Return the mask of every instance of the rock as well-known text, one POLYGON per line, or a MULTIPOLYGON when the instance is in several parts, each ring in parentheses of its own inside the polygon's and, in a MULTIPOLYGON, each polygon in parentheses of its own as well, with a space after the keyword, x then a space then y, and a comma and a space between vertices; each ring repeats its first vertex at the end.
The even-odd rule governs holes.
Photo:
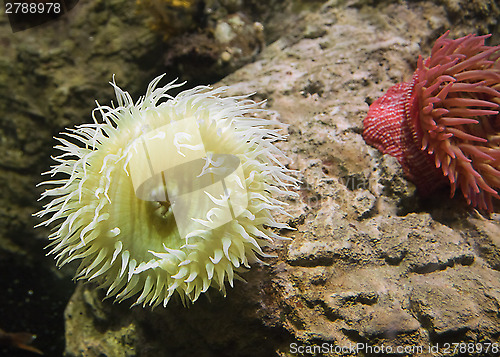
POLYGON ((472 219, 472 218, 467 221, 472 224, 472 228, 466 231, 467 236, 470 237, 478 253, 488 264, 491 268, 500 271, 500 236, 498 233, 498 226, 493 222, 482 219, 472 219))
POLYGON ((498 289, 494 288, 498 283, 496 274, 479 269, 472 270, 461 267, 453 274, 447 273, 440 276, 432 275, 424 277, 420 276, 412 279, 412 290, 410 294, 410 306, 411 310, 421 323, 430 333, 431 340, 445 342, 459 342, 469 340, 479 341, 486 336, 497 334, 499 330, 498 319, 490 315, 491 311, 495 311, 498 307, 499 298, 498 289), (462 277, 461 284, 457 286, 456 277, 462 277), (478 291, 486 291, 479 295, 478 291))
MULTIPOLYGON (((137 330, 136 326, 130 317, 120 321, 119 325, 115 326, 109 312, 110 306, 102 303, 103 294, 94 294, 95 287, 89 284, 92 290, 88 289, 79 285, 75 292, 76 298, 71 300, 68 304, 65 311, 66 328, 67 356, 82 356, 95 357, 104 355, 106 356, 127 357, 138 356, 135 347, 138 343, 137 330), (88 325, 89 320, 97 322, 96 324, 88 325)), ((124 307, 118 307, 114 308, 115 313, 125 312, 125 316, 130 312, 124 307)))

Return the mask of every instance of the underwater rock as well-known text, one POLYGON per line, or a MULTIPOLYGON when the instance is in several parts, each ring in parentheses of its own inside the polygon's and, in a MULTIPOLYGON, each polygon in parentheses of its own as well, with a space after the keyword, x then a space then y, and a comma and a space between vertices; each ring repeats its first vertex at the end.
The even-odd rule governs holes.
POLYGON ((259 22, 252 21, 249 17, 239 13, 235 13, 219 18, 212 27, 201 32, 189 33, 184 33, 167 41, 168 50, 164 56, 164 62, 167 68, 176 72, 183 73, 183 78, 198 83, 217 80, 232 72, 255 59, 265 45, 264 36, 264 26, 259 22))

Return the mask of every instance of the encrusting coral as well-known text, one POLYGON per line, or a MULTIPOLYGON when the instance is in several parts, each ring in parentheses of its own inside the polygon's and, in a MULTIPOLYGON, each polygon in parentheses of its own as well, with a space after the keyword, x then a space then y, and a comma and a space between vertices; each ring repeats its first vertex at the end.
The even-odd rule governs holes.
POLYGON ((37 215, 46 219, 41 225, 54 225, 54 231, 49 237, 59 266, 80 260, 77 277, 100 282, 107 294, 121 301, 138 294, 135 304, 165 305, 176 291, 183 301, 194 301, 212 285, 224 292, 226 279, 232 287, 238 271, 269 255, 262 248, 272 246, 274 239, 281 238, 271 230, 288 226, 273 219, 272 212, 286 215, 285 203, 276 198, 295 194, 288 190, 298 184, 281 162, 282 152, 273 145, 275 141, 285 139, 271 126, 278 123, 257 116, 265 111, 247 96, 221 97, 226 88, 213 89, 201 85, 172 97, 166 92, 182 85, 172 82, 163 87, 157 87, 162 75, 151 82, 145 95, 134 104, 130 96, 113 83, 118 103, 118 107, 98 106, 93 113, 94 123, 81 125, 64 133, 56 147, 64 153, 54 158, 57 164, 47 173, 56 177, 40 184, 53 186, 42 193, 42 198, 50 200, 37 215), (96 114, 101 114, 103 121, 96 120, 96 114))
POLYGON ((470 205, 490 211, 494 210, 492 198, 499 199, 500 179, 500 46, 487 46, 484 42, 489 36, 470 35, 454 40, 448 38, 448 32, 436 40, 430 57, 424 60, 419 56, 417 68, 411 81, 393 86, 387 93, 372 104, 364 121, 364 140, 381 151, 397 158, 409 179, 415 183, 420 192, 428 194, 447 181, 451 186, 451 196, 459 187, 470 205))

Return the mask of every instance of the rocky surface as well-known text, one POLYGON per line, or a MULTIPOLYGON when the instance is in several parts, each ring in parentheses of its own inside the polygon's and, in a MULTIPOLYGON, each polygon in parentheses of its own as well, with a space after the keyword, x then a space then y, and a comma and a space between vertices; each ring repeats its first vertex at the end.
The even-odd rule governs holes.
MULTIPOLYGON (((268 46, 255 61, 225 78, 220 84, 231 85, 231 94, 255 93, 254 100, 266 99, 270 115, 288 125, 289 141, 279 144, 302 183, 298 198, 289 202, 293 218, 287 222, 296 230, 280 232, 294 240, 277 244, 278 257, 265 266, 254 266, 224 298, 214 291, 187 309, 173 300, 166 309, 128 309, 127 303, 113 305, 91 284, 79 286, 66 308, 66 356, 282 356, 309 355, 336 356, 335 346, 349 347, 359 343, 365 350, 344 350, 344 355, 366 354, 368 347, 408 348, 398 355, 416 355, 414 348, 422 347, 421 355, 430 355, 429 346, 441 348, 438 352, 448 355, 443 344, 457 342, 476 343, 483 347, 500 340, 500 215, 485 217, 468 207, 460 196, 449 200, 447 191, 426 199, 419 198, 412 184, 405 180, 396 160, 366 146, 360 134, 368 106, 394 83, 410 78, 419 54, 428 55, 435 39, 450 28, 453 38, 479 29, 480 33, 497 30, 498 7, 494 1, 351 1, 311 2, 294 27, 268 46)), ((162 66, 155 63, 162 40, 142 25, 142 20, 115 1, 96 1, 83 4, 100 24, 90 36, 76 30, 69 35, 71 41, 58 40, 44 48, 42 39, 26 35, 29 41, 1 34, 1 41, 8 44, 0 62, 1 90, 6 94, 0 99, 3 196, 0 259, 11 269, 25 257, 42 254, 39 241, 33 239, 31 212, 36 210, 34 183, 40 178, 32 173, 45 170, 52 145, 51 135, 67 126, 87 121, 93 97, 105 104, 112 94, 105 82, 116 72, 117 82, 135 93, 143 92, 145 85, 162 66), (100 18, 108 6, 118 13, 114 19, 100 18), (120 31, 128 25, 135 31, 120 31)), ((42 272, 61 281, 44 260, 42 272)), ((59 290, 48 298, 62 298, 59 290)), ((74 21, 92 21, 83 16, 74 21)), ((39 239, 47 233, 38 231, 39 239)))

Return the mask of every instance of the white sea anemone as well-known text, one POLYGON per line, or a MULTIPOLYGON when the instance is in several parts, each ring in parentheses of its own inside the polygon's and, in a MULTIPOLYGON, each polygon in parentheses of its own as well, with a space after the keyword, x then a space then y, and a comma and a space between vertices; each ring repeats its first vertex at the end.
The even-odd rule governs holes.
POLYGON ((56 254, 57 264, 61 266, 75 260, 81 261, 76 277, 96 281, 119 301, 138 295, 135 304, 165 305, 176 291, 183 301, 194 301, 212 285, 225 293, 225 280, 232 286, 238 271, 268 255, 262 249, 280 238, 271 228, 287 228, 286 224, 276 222, 271 213, 286 214, 285 203, 277 199, 292 194, 288 189, 298 184, 282 163, 283 153, 272 143, 285 138, 270 127, 277 122, 257 117, 264 109, 246 96, 221 98, 226 89, 200 86, 172 97, 166 92, 181 85, 173 82, 157 89, 161 75, 151 82, 145 95, 134 104, 130 95, 113 83, 118 103, 118 107, 98 106, 93 112, 94 123, 80 125, 61 134, 67 138, 57 138, 61 145, 55 146, 64 153, 54 158, 57 163, 48 173, 54 178, 40 184, 53 186, 42 193, 42 199, 51 199, 37 215, 46 219, 40 225, 54 226, 50 253, 56 254), (96 120, 96 114, 102 115, 102 121, 96 120))

